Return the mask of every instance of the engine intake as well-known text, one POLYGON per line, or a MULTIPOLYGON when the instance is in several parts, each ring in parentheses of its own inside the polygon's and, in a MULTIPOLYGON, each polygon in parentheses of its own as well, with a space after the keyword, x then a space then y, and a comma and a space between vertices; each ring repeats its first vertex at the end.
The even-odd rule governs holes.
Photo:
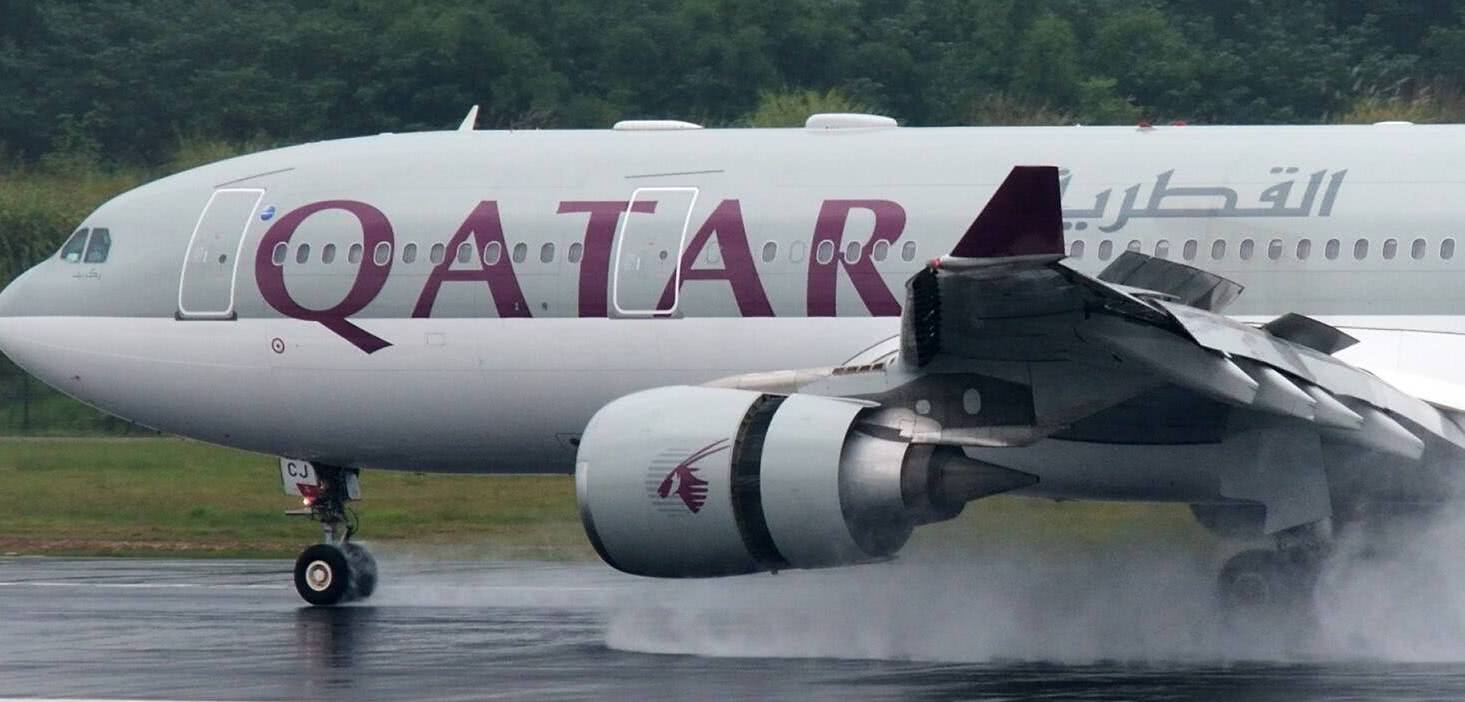
POLYGON ((663 577, 712 577, 782 569, 840 566, 888 558, 899 550, 919 524, 955 517, 967 501, 1034 483, 1035 477, 968 458, 957 448, 909 444, 894 430, 880 425, 870 407, 857 401, 810 395, 779 396, 734 389, 677 386, 653 389, 619 398, 597 412, 581 437, 576 470, 577 500, 588 537, 604 561, 627 573, 663 577))

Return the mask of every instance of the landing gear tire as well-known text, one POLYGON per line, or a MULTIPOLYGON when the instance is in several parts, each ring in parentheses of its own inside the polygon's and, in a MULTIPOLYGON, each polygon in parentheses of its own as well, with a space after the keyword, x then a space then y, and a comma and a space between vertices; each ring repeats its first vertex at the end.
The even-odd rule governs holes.
POLYGON ((310 604, 320 606, 330 606, 369 598, 374 592, 377 582, 377 567, 374 559, 364 547, 354 543, 346 543, 338 546, 334 544, 317 544, 306 549, 297 559, 294 571, 294 580, 298 594, 310 604))
POLYGON ((341 546, 350 568, 351 582, 353 599, 367 599, 373 594, 377 583, 377 566, 373 557, 365 547, 353 542, 347 542, 341 546))
POLYGON ((351 601, 369 598, 374 592, 377 582, 377 567, 374 559, 366 549, 358 544, 348 542, 344 544, 317 544, 306 549, 297 559, 294 571, 294 580, 298 594, 310 604, 318 606, 331 606, 351 601))
POLYGON ((1316 569, 1306 560, 1295 560, 1283 551, 1257 549, 1245 551, 1234 556, 1224 565, 1218 577, 1218 594, 1226 624, 1234 632, 1243 634, 1250 638, 1290 640, 1305 636, 1314 627, 1312 599, 1316 581, 1316 569))
POLYGON ((294 571, 294 580, 298 594, 310 604, 318 606, 331 606, 347 601, 352 595, 351 567, 346 552, 335 544, 318 544, 307 548, 297 559, 294 571))

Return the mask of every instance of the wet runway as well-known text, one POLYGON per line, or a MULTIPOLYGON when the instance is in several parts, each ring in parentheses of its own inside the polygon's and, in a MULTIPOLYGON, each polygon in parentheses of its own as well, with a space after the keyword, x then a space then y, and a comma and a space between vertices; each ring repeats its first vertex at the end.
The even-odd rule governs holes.
MULTIPOLYGON (((483 563, 383 560, 383 587, 369 605, 322 610, 302 607, 288 583, 290 563, 270 561, 83 560, 0 558, 0 698, 80 698, 186 700, 564 700, 829 699, 1348 700, 1465 698, 1465 663, 1366 661, 1242 662, 1233 658, 1180 655, 1180 662, 1106 662, 1102 646, 1088 656, 1057 650, 1066 663, 1045 662, 1025 652, 1023 661, 1008 661, 973 642, 965 652, 951 630, 928 624, 896 632, 911 615, 863 601, 827 579, 795 580, 783 576, 695 585, 637 580, 593 564, 483 563), (977 663, 910 660, 943 650, 982 658, 977 663), (872 654, 890 654, 905 660, 869 660, 872 654), (819 610, 818 601, 832 601, 835 609, 819 610)), ((915 612, 937 607, 939 619, 962 619, 950 602, 993 603, 909 588, 908 576, 892 575, 915 612)), ((1041 634, 1048 623, 1030 620, 1041 634)))

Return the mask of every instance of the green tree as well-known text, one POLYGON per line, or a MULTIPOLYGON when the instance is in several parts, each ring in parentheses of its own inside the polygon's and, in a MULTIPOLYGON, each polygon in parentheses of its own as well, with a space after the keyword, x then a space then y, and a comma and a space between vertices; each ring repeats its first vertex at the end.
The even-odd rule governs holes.
POLYGON ((1095 25, 1091 65, 1104 72, 1105 78, 1094 77, 1084 85, 1084 111, 1092 121, 1107 121, 1120 116, 1132 117, 1137 110, 1132 107, 1125 111, 1114 98, 1119 97, 1133 105, 1144 105, 1157 112, 1149 117, 1187 118, 1185 106, 1195 102, 1204 89, 1196 77, 1193 54, 1185 39, 1163 12, 1153 7, 1140 7, 1120 11, 1099 19, 1095 25))
POLYGON ((1011 84, 1015 91, 1031 98, 1043 99, 1057 106, 1067 108, 1076 104, 1082 79, 1079 63, 1078 41, 1071 24, 1062 18, 1049 15, 1038 20, 1021 36, 1016 63, 1013 69, 1011 84))
POLYGON ((90 139, 101 163, 158 165, 169 161, 179 135, 216 141, 280 143, 380 132, 452 127, 470 104, 481 104, 483 127, 602 127, 626 117, 684 118, 726 125, 757 109, 762 96, 792 86, 879 107, 911 125, 1067 120, 1094 123, 1176 118, 1219 123, 1325 121, 1351 112, 1357 105, 1398 105, 1428 98, 1447 116, 1465 78, 1465 0, 983 0, 562 0, 550 4, 503 0, 435 0, 407 5, 391 0, 266 0, 245 4, 213 0, 0 0, 0 145, 24 162, 37 162, 54 147, 90 139))

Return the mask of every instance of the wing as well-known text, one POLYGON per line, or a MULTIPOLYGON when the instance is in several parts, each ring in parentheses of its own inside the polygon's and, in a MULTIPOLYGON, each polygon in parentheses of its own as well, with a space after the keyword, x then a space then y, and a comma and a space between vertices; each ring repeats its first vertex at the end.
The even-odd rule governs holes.
MULTIPOLYGON (((1243 292, 1239 284, 1183 264, 1127 251, 1095 278, 1077 272, 1063 263, 1061 224, 1047 218, 991 216, 992 207, 1043 208, 1058 216, 1056 168, 1028 167, 1015 170, 951 255, 935 260, 908 282, 908 305, 903 319, 901 359, 911 369, 928 373, 1008 362, 1028 365, 1031 378, 1041 379, 1036 364, 1080 365, 1091 380, 1101 373, 1144 386, 1169 385, 1221 403, 1312 425, 1330 438, 1417 460, 1431 441, 1465 448, 1465 437, 1454 413, 1405 394, 1371 374, 1334 358, 1332 354, 1357 342, 1345 333, 1302 315, 1288 314, 1258 328, 1236 322, 1218 312, 1243 292), (1030 229, 1005 228, 1011 222, 1030 229)), ((1035 424, 1056 431, 1085 410, 1034 386, 1035 424)), ((1129 399, 1116 393, 1114 405, 1129 399)))
POLYGON ((1065 264, 1057 168, 1036 166, 1015 168, 952 251, 908 280, 898 358, 855 368, 789 372, 780 378, 803 392, 855 397, 890 408, 888 428, 914 441, 979 449, 981 458, 1001 465, 1003 452, 1043 443, 1045 439, 1144 445, 1222 443, 1242 434, 1250 438, 1220 479, 1223 496, 1265 504, 1269 532, 1329 517, 1328 454, 1335 447, 1401 471, 1458 463, 1465 455, 1465 436, 1455 411, 1425 402, 1332 355, 1355 342, 1347 334, 1305 316, 1289 314, 1259 327, 1238 323, 1220 312, 1244 291, 1233 281, 1178 263, 1127 251, 1095 278, 1065 264))

